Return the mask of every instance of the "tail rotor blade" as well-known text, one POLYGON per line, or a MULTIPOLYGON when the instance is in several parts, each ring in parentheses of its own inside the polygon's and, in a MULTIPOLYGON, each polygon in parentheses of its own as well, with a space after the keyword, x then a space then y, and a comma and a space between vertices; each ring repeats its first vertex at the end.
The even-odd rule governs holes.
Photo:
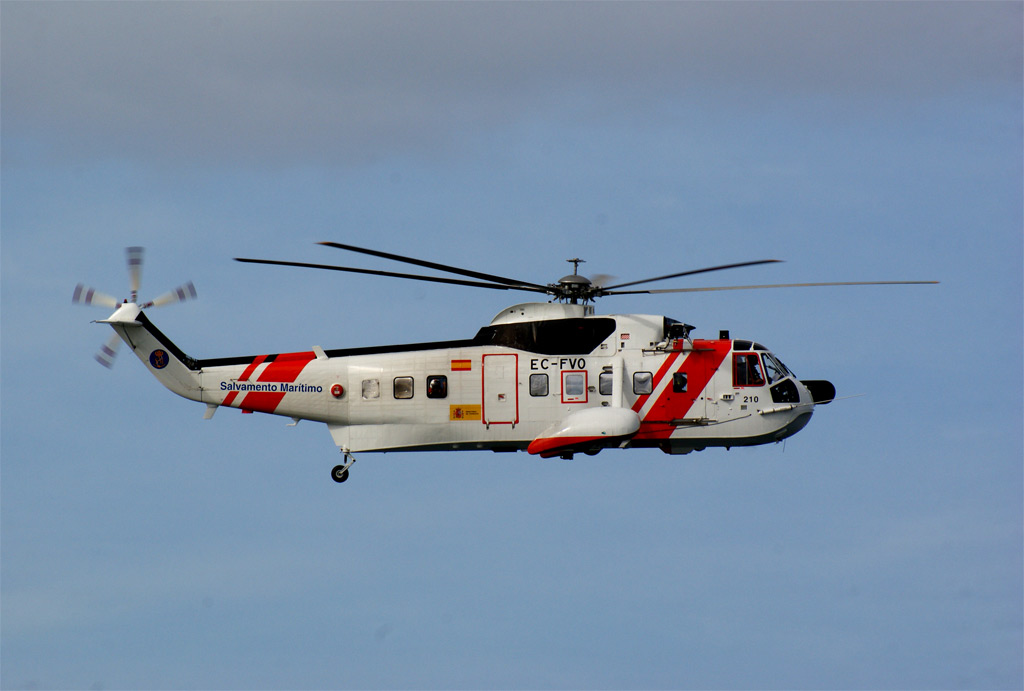
POLYGON ((98 305, 108 307, 112 309, 116 309, 118 305, 118 300, 112 296, 95 290, 95 289, 80 283, 76 286, 72 299, 73 304, 98 305))
POLYGON ((111 337, 100 349, 94 357, 97 362, 109 369, 113 366, 121 340, 119 336, 115 333, 111 337))
POLYGON ((151 307, 158 307, 194 299, 198 296, 192 281, 190 281, 168 292, 141 306, 144 309, 151 307))
POLYGON ((126 256, 130 279, 131 301, 136 303, 141 279, 141 271, 144 249, 143 247, 128 247, 126 250, 126 256))

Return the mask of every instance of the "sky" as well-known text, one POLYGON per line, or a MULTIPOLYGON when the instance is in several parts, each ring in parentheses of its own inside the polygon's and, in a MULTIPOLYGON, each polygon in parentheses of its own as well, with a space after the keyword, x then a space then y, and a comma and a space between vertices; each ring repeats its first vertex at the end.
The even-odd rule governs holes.
POLYGON ((806 3, 34 3, 0 2, 0 640, 0 684, 4 689, 501 688, 1009 689, 1024 686, 1024 472, 1024 331, 1022 2, 806 3), (627 281, 724 263, 776 258, 786 262, 696 277, 663 287, 820 281, 941 280, 937 286, 827 288, 605 298, 598 312, 663 314, 696 325, 698 338, 724 330, 768 345, 803 379, 831 379, 843 399, 818 409, 808 427, 783 444, 669 456, 654 450, 612 450, 570 461, 484 452, 362 454, 344 486, 328 476, 341 457, 322 424, 225 411, 203 421, 204 407, 169 394, 125 351, 109 372, 91 358, 108 336, 104 310, 70 304, 76 282, 126 296, 125 246, 145 246, 144 299, 192 279, 200 298, 149 315, 190 356, 211 357, 469 338, 517 295, 234 262, 239 255, 403 271, 409 268, 316 245, 321 240, 354 244, 546 284, 569 272, 565 258, 583 257, 582 271, 627 281))

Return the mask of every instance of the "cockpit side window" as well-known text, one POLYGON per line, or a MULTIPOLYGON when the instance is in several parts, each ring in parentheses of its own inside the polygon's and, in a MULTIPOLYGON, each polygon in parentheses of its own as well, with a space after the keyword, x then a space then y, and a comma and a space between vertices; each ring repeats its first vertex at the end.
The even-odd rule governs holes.
POLYGON ((763 386, 765 382, 759 358, 756 353, 734 353, 734 386, 738 387, 753 386, 763 386))

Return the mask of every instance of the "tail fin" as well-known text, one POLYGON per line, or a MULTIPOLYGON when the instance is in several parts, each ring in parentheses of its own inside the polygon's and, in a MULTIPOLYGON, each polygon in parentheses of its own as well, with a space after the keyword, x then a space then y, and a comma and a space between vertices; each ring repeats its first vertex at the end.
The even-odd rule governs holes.
POLYGON ((136 303, 123 303, 112 316, 99 322, 110 324, 113 329, 159 381, 171 391, 190 400, 202 401, 200 368, 196 360, 188 356, 152 324, 136 303))

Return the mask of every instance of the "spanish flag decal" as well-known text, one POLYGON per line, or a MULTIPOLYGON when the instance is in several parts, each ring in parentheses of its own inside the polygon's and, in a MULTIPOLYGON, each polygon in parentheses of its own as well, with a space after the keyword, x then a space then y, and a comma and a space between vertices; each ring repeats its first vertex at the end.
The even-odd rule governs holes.
POLYGON ((472 360, 468 359, 452 359, 451 362, 451 371, 468 371, 472 370, 472 360))

